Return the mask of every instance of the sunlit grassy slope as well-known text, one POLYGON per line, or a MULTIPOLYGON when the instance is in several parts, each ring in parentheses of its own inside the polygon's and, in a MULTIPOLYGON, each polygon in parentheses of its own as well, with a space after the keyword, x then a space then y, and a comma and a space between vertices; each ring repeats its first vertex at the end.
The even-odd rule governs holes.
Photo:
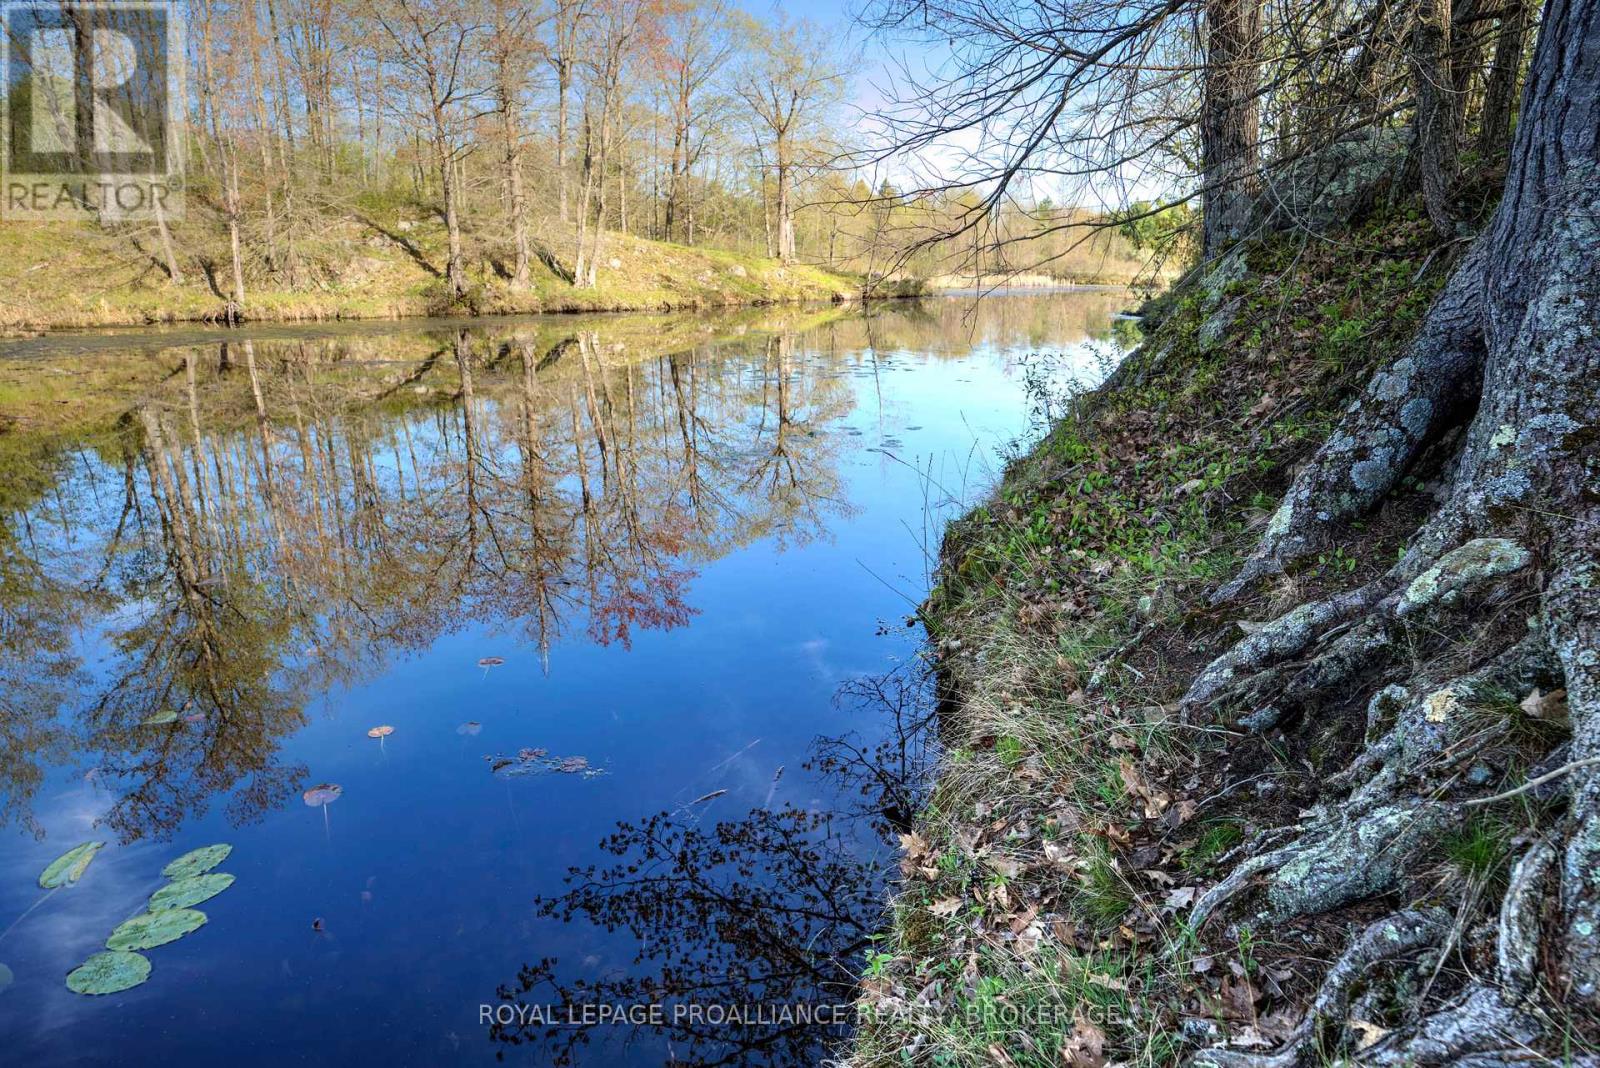
MULTIPOLYGON (((807 265, 784 266, 763 258, 607 234, 594 289, 575 289, 542 261, 535 261, 531 289, 515 293, 506 282, 508 251, 503 233, 467 231, 466 246, 469 293, 453 309, 444 283, 445 235, 437 219, 419 208, 402 204, 338 216, 300 234, 293 242, 252 232, 247 235, 245 316, 250 319, 292 321, 413 316, 451 311, 494 314, 518 312, 682 308, 845 298, 857 292, 860 282, 807 265)), ((0 329, 19 330, 202 320, 220 316, 232 277, 225 230, 209 213, 192 206, 188 217, 173 228, 183 284, 169 279, 155 231, 68 223, 0 223, 0 329)), ((547 224, 538 235, 540 248, 556 263, 570 263, 575 239, 569 229, 547 224)))

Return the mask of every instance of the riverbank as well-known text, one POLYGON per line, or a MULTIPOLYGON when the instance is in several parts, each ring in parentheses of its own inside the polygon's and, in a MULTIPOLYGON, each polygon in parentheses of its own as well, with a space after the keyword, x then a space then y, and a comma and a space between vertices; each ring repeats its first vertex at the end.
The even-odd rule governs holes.
MULTIPOLYGON (((1007 470, 993 497, 947 530, 936 587, 921 611, 943 684, 942 766, 929 803, 903 841, 903 885, 861 988, 864 1018, 850 1061, 854 1066, 1175 1064, 1201 1049, 1267 1050, 1318 1024, 1307 1009, 1355 930, 1397 905, 1425 902, 1457 910, 1462 956, 1485 952, 1481 888, 1505 880, 1512 840, 1529 830, 1526 812, 1472 818, 1417 844, 1398 871, 1352 853, 1334 867, 1354 869, 1364 888, 1304 909, 1236 910, 1196 930, 1191 907, 1230 875, 1242 888, 1259 863, 1247 860, 1320 805, 1335 813, 1367 733, 1366 690, 1356 686, 1292 729, 1246 730, 1233 720, 1183 711, 1179 701, 1210 660, 1288 609, 1383 572, 1436 499, 1441 458, 1426 461, 1384 507, 1332 546, 1255 595, 1212 609, 1208 599, 1266 527, 1295 469, 1321 444, 1373 372, 1404 350, 1448 271, 1451 255, 1411 205, 1331 243, 1279 239, 1231 259, 1155 307, 1142 348, 1007 470)), ((1404 1001, 1351 1008, 1368 1041, 1413 1017, 1404 1001)), ((1524 734, 1496 742, 1486 765, 1510 777, 1529 760, 1524 734)), ((1311 863, 1279 874, 1286 897, 1326 874, 1311 863)), ((1458 968, 1433 970, 1436 1001, 1467 982, 1458 968)), ((1451 655, 1465 656, 1473 640, 1452 634, 1451 655)), ((1547 745, 1550 732, 1519 726, 1547 745)))
MULTIPOLYGON (((528 289, 511 289, 496 234, 469 234, 469 290, 463 301, 451 303, 443 280, 444 228, 420 211, 357 215, 332 221, 321 231, 278 250, 271 265, 252 256, 246 266, 246 299, 242 312, 246 321, 286 323, 470 315, 680 310, 853 299, 861 295, 861 280, 808 265, 611 234, 606 235, 594 289, 575 288, 549 266, 557 257, 534 261, 528 289)), ((15 335, 49 330, 224 320, 232 272, 224 235, 191 219, 174 226, 182 282, 170 278, 153 234, 74 223, 0 225, 0 330, 15 335)), ((546 235, 547 249, 564 249, 576 239, 556 231, 546 235)))

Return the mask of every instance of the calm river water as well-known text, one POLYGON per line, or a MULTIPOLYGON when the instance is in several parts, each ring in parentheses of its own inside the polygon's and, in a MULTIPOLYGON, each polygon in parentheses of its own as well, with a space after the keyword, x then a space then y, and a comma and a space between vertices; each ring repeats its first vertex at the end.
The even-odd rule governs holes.
POLYGON ((0 923, 0 1062, 16 1065, 586 1063, 815 1063, 836 1039, 896 861, 892 833, 912 805, 928 702, 908 616, 925 592, 942 519, 993 483, 1003 447, 1030 432, 1029 384, 1043 370, 1093 380, 1118 350, 1109 319, 1126 295, 1088 292, 938 300, 877 310, 794 308, 709 316, 562 317, 297 329, 129 331, 0 343, 0 923), (196 907, 208 921, 188 936, 147 950, 149 980, 106 997, 71 993, 65 978, 166 883, 161 869, 189 849, 226 842, 232 885, 196 907), (46 894, 37 879, 53 858, 91 840, 106 843, 75 883, 46 894))

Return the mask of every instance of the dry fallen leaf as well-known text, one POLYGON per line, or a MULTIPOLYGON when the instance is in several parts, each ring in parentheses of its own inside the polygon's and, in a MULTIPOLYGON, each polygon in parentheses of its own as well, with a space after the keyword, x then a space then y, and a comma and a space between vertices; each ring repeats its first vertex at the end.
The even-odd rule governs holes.
POLYGON ((1555 722, 1563 721, 1568 718, 1567 691, 1563 689, 1544 694, 1536 687, 1520 704, 1521 710, 1532 718, 1555 722))
POLYGON ((990 1044, 987 1051, 993 1064, 1002 1068, 1014 1068, 1015 1062, 998 1044, 990 1044))
POLYGON ((1255 1020, 1254 1004, 1259 996, 1247 976, 1234 978, 1224 975, 1221 986, 1222 1012, 1225 1017, 1232 1020, 1255 1020))
POLYGON ((1172 805, 1162 817, 1160 822, 1163 830, 1168 831, 1176 830, 1194 816, 1198 808, 1193 800, 1185 798, 1172 805))
POLYGON ((1290 1040, 1298 1035, 1300 1019, 1297 1015, 1285 1008, 1279 1008, 1259 1018, 1257 1028, 1262 1035, 1275 1044, 1290 1040))
POLYGON ((1173 887, 1165 897, 1165 905, 1168 910, 1176 911, 1185 908, 1192 904, 1198 896, 1198 887, 1192 886, 1173 887))
POLYGON ((931 846, 918 832, 899 835, 901 849, 913 860, 917 860, 931 852, 931 846))
POLYGON ((1273 1044, 1266 1038, 1253 1026, 1247 1026, 1234 1033, 1227 1043, 1231 1046, 1241 1048, 1265 1048, 1273 1044))
POLYGON ((1356 1049, 1358 1052, 1369 1048, 1391 1032, 1387 1029, 1372 1023, 1351 1018, 1347 1023, 1348 1027, 1357 1033, 1356 1049))
POLYGON ((948 897, 932 903, 929 907, 929 912, 934 916, 943 918, 952 916, 961 909, 962 901, 957 897, 948 897))
POLYGON ((993 870, 1008 879, 1015 878, 1020 874, 1021 866, 1016 860, 1010 858, 998 856, 990 856, 985 858, 985 864, 993 870))
POLYGON ((1080 1017, 1075 1021, 1073 1031, 1061 1048, 1061 1058, 1063 1063, 1071 1068, 1100 1068, 1107 1062, 1104 1053, 1105 1035, 1096 1025, 1080 1017))

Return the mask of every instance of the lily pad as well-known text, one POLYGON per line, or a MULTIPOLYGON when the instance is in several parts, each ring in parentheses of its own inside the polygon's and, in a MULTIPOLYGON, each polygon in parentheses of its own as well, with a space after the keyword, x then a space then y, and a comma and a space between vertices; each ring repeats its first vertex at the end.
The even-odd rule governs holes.
POLYGON ((115 993, 140 985, 148 979, 151 969, 150 960, 137 953, 122 951, 108 951, 94 954, 67 976, 66 985, 74 992, 86 995, 103 995, 115 993))
POLYGON ((58 858, 45 868, 39 877, 38 884, 43 889, 53 889, 75 883, 81 877, 96 854, 106 843, 96 841, 80 844, 58 858))
POLYGON ((504 659, 496 656, 490 656, 479 659, 477 663, 479 667, 487 668, 504 665, 504 659))
POLYGON ((159 911, 143 913, 126 921, 113 930, 106 943, 107 948, 114 951, 145 950, 170 943, 198 929, 207 922, 206 914, 189 908, 170 908, 159 911))
POLYGON ((14 979, 14 972, 6 965, 0 962, 0 991, 3 991, 13 983, 14 979))
POLYGON ((176 880, 161 888, 152 895, 148 907, 151 912, 175 909, 186 909, 214 897, 233 884, 235 876, 225 873, 212 872, 176 880))
POLYGON ((228 844, 214 844, 196 849, 171 862, 162 869, 162 876, 172 880, 182 879, 207 872, 214 868, 231 854, 232 846, 228 844))
POLYGON ((142 726, 156 726, 169 724, 175 722, 179 717, 178 711, 171 709, 166 709, 153 714, 144 720, 142 726))
POLYGON ((342 787, 336 784, 324 783, 313 787, 305 791, 302 796, 305 804, 311 807, 323 806, 339 799, 342 795, 342 787))
POLYGON ((393 733, 395 728, 388 725, 382 725, 370 729, 367 733, 370 738, 381 739, 393 733))

